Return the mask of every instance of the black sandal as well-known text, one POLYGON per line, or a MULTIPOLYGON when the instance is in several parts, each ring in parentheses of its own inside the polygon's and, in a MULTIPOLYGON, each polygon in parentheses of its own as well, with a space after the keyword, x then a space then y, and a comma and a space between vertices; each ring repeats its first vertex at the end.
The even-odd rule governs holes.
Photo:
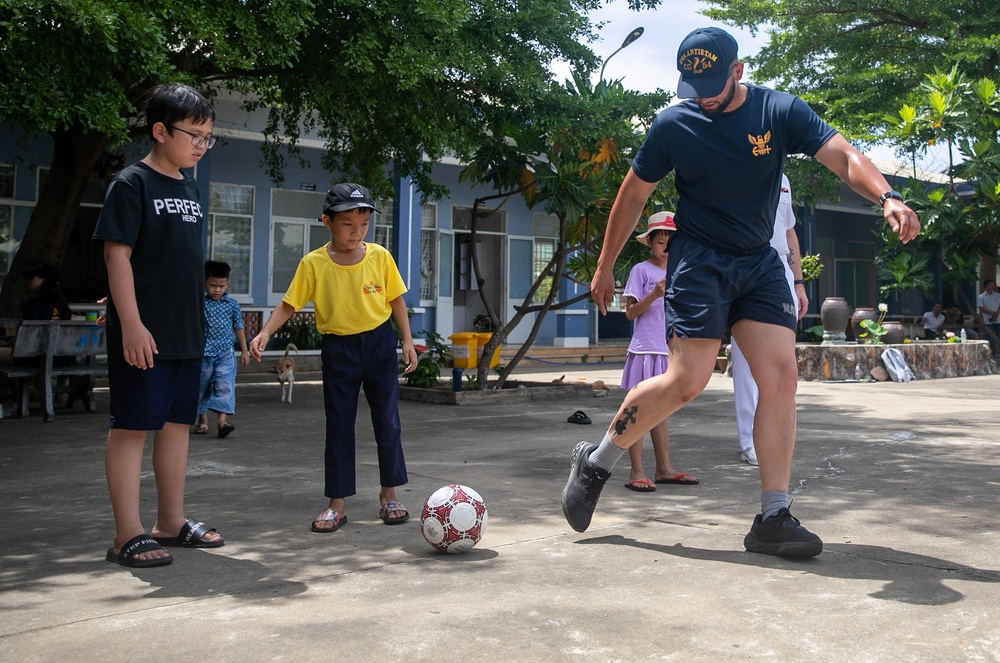
POLYGON ((584 425, 592 423, 591 419, 581 410, 576 410, 567 420, 568 423, 580 424, 584 425))
POLYGON ((170 555, 162 557, 147 559, 138 559, 137 555, 143 552, 162 549, 161 545, 146 533, 135 536, 125 543, 117 553, 113 548, 109 548, 106 555, 106 560, 129 568, 147 568, 167 565, 172 563, 173 559, 170 555))

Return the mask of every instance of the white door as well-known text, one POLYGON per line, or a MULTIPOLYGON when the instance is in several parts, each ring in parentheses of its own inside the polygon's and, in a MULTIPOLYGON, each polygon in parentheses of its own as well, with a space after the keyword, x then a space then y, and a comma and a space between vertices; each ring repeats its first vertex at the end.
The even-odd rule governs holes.
POLYGON ((438 237, 438 244, 436 274, 438 278, 435 328, 437 333, 443 337, 445 344, 450 343, 449 336, 455 333, 454 324, 454 275, 453 271, 455 262, 454 255, 454 235, 452 231, 440 230, 438 237))
MULTIPOLYGON (((531 237, 514 237, 509 237, 507 254, 508 258, 507 273, 506 320, 511 321, 516 313, 515 307, 522 304, 534 280, 534 254, 533 247, 534 243, 531 237)), ((538 313, 532 313, 523 317, 520 323, 509 334, 506 340, 508 344, 523 344, 527 339, 538 313)))

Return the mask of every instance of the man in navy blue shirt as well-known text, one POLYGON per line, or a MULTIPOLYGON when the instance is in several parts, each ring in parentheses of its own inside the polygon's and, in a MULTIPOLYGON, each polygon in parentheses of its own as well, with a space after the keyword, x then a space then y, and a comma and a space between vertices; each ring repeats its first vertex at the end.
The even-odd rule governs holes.
POLYGON ((677 65, 681 73, 677 96, 686 100, 665 110, 656 118, 619 191, 610 216, 590 294, 603 315, 614 293, 613 265, 659 181, 674 170, 679 199, 675 219, 677 231, 670 244, 666 301, 674 322, 668 332, 671 361, 666 373, 631 389, 600 445, 582 442, 574 449, 570 476, 562 495, 563 513, 573 528, 583 532, 589 524, 603 485, 620 456, 648 430, 697 396, 710 379, 721 340, 729 328, 743 351, 761 393, 754 426, 761 481, 761 509, 743 543, 752 552, 791 557, 811 557, 822 552, 822 539, 805 529, 788 510, 788 489, 795 436, 795 398, 797 374, 794 346, 797 312, 778 255, 770 244, 785 158, 790 154, 812 155, 862 196, 882 206, 884 219, 905 244, 919 233, 919 221, 874 165, 796 96, 740 82, 744 72, 733 37, 719 28, 703 28, 690 33, 679 47, 677 65))

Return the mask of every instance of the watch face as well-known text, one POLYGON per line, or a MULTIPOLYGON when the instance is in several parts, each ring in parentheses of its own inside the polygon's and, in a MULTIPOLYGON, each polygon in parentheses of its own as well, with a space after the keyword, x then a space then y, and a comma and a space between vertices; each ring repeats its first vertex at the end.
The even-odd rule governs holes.
POLYGON ((896 199, 901 201, 903 200, 902 196, 898 191, 891 190, 881 195, 879 202, 881 205, 887 200, 891 198, 896 199))

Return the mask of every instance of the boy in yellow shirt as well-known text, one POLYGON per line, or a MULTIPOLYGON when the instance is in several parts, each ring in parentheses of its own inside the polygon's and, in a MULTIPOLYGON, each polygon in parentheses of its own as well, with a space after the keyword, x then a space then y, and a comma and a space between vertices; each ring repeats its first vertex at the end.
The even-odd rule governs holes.
POLYGON ((371 410, 380 472, 380 517, 388 526, 407 522, 411 514, 396 499, 395 488, 408 482, 401 444, 401 429, 398 411, 398 382, 397 339, 389 319, 393 318, 402 338, 402 356, 407 374, 416 368, 417 357, 411 336, 405 302, 402 297, 407 290, 390 253, 381 246, 364 242, 374 204, 367 188, 351 183, 340 183, 328 191, 320 221, 331 231, 331 242, 303 257, 284 297, 250 345, 251 356, 258 361, 271 335, 309 301, 313 302, 317 331, 323 336, 322 369, 326 418, 325 495, 330 498, 329 507, 312 521, 312 532, 333 533, 347 522, 344 499, 356 493, 355 460, 355 424, 359 391, 363 387, 371 410))

